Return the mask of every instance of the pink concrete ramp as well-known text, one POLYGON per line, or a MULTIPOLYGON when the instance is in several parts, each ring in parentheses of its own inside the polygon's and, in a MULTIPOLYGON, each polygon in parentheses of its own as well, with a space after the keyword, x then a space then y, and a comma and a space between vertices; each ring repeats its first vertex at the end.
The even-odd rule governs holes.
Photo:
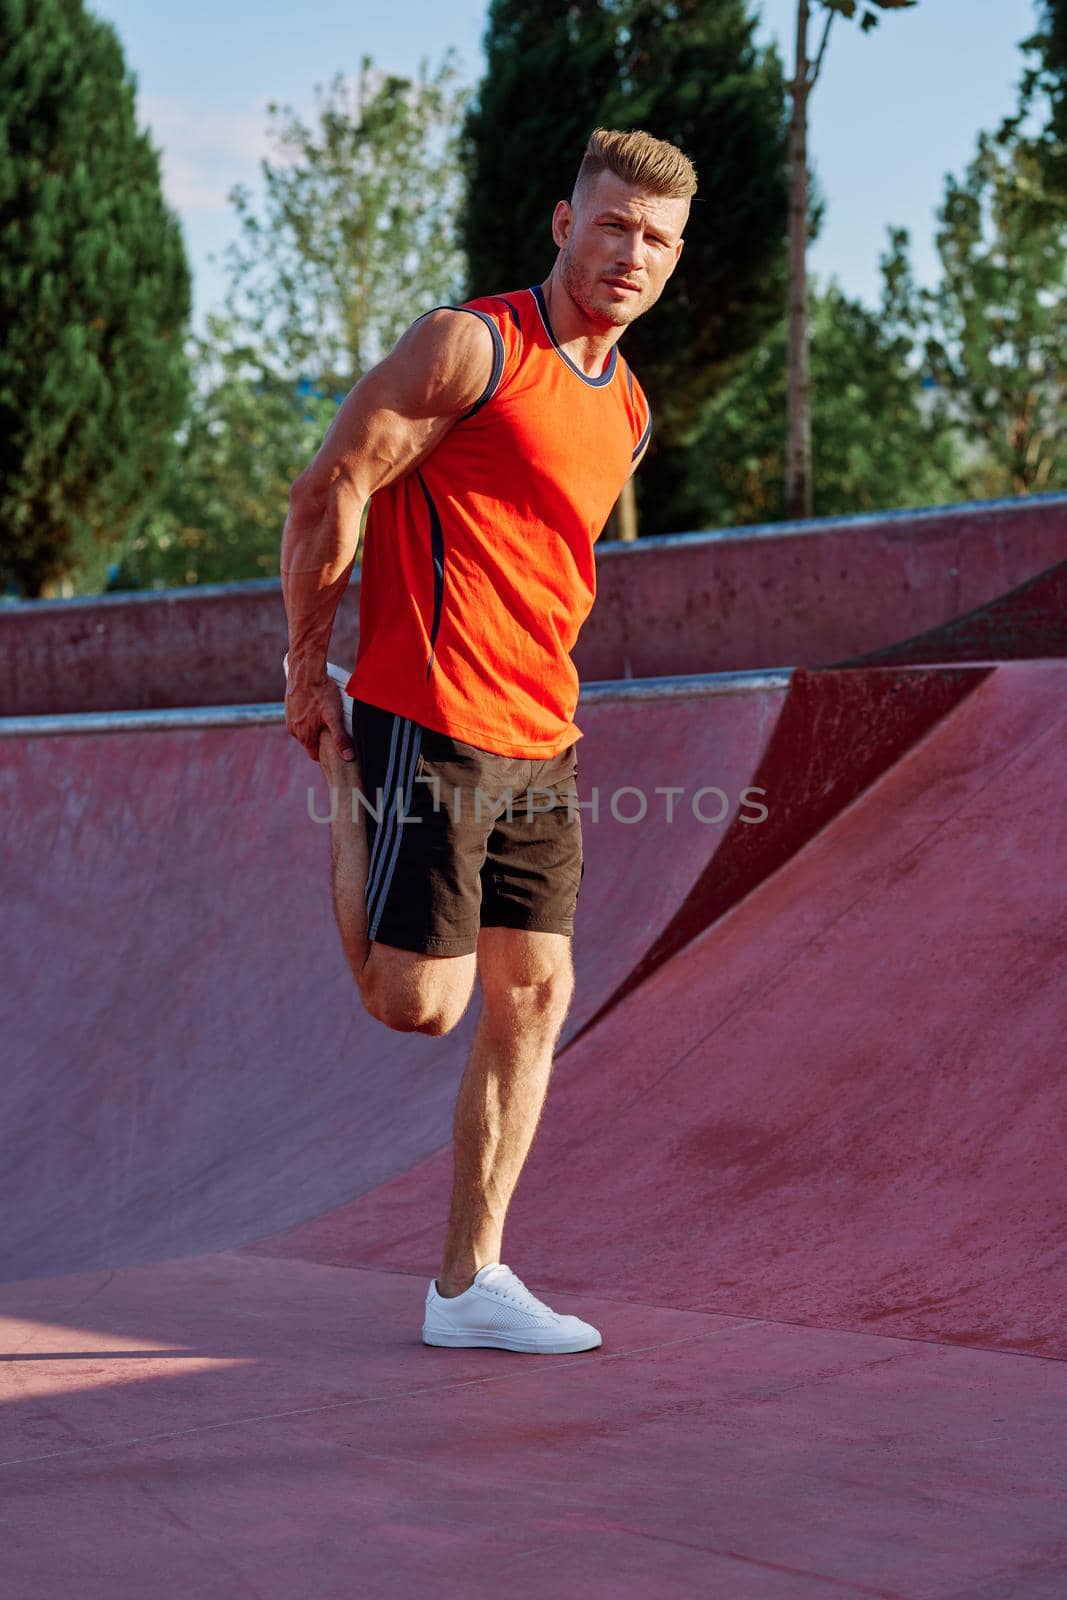
POLYGON ((1029 661, 1008 666, 792 675, 792 680, 596 691, 580 716, 582 794, 698 787, 726 792, 722 824, 589 825, 577 1009, 508 1225, 504 1256, 539 1294, 598 1323, 602 1348, 564 1359, 423 1347, 421 1301, 438 1260, 451 1171, 446 1138, 464 1040, 396 1038, 357 1017, 328 937, 323 831, 306 817, 307 774, 277 726, 10 738, 0 748, 8 829, 4 963, 12 1053, 2 1084, 4 1270, 0 1293, 0 1592, 42 1600, 188 1595, 200 1600, 513 1595, 745 1600, 1060 1600, 1067 1591, 1067 1409, 1063 1039, 1067 1022, 1063 880, 1067 662, 1029 661), (740 793, 758 774, 768 779, 766 844, 743 843, 740 793), (316 999, 297 1012, 280 1000, 291 987, 316 999))
MULTIPOLYGON (((10 1133, 0 1176, 0 1281, 229 1247, 325 1211, 409 1167, 448 1141, 458 1078, 477 1020, 477 996, 460 1028, 443 1040, 391 1033, 363 1013, 336 943, 329 900, 326 828, 328 801, 320 772, 284 733, 275 707, 272 725, 207 728, 157 716, 155 731, 74 732, 0 739, 0 793, 5 815, 5 908, 0 947, 6 993, 8 1073, 0 1089, 0 1117, 10 1133)), ((587 854, 575 955, 579 989, 565 1039, 603 1004, 669 923, 733 821, 788 699, 788 674, 596 688, 582 705, 579 762, 587 854), (724 797, 678 808, 670 828, 625 821, 660 786, 693 789, 695 776, 724 797)))
MULTIPOLYGON (((886 649, 973 611, 1067 557, 1067 493, 1045 494, 664 536, 646 535, 634 543, 597 541, 597 601, 576 645, 575 659, 583 681, 805 666, 815 667, 886 649)), ((280 692, 279 665, 287 633, 278 580, 0 605, 0 716, 233 705, 273 700, 280 692)), ((354 661, 358 642, 358 569, 337 614, 331 647, 339 661, 354 661)))
MULTIPOLYGON (((1062 1178, 1067 1089, 1063 1068, 1067 1020, 1067 825, 1067 662, 1002 665, 801 850, 563 1052, 506 1243, 534 1274, 575 1292, 593 1281, 613 1296, 694 1309, 1067 1357, 1067 1187, 1062 1178)), ((451 1170, 446 1151, 332 1214, 251 1249, 413 1272, 431 1249, 451 1170)))
MULTIPOLYGON (((321 775, 277 725, 166 728, 165 712, 153 731, 68 732, 4 739, 0 793, 8 820, 8 903, 0 950, 8 990, 12 1071, 0 1098, 6 1126, 21 1130, 0 1173, 0 1213, 12 1219, 0 1244, 0 1281, 226 1248, 319 1216, 408 1169, 449 1142, 457 1079, 477 1022, 478 1003, 444 1041, 391 1033, 363 1014, 336 944, 327 881, 326 794, 321 775)), ((583 698, 578 763, 587 859, 574 949, 578 986, 564 1047, 792 853, 982 681, 984 668, 832 674, 759 674, 593 686, 583 698)))
POLYGON ((941 626, 838 665, 864 666, 1067 657, 1067 561, 1062 561, 994 599, 941 626))
POLYGON ((683 947, 722 916, 788 860, 981 682, 989 667, 945 668, 934 671, 902 670, 816 673, 795 669, 788 694, 750 780, 749 794, 761 798, 764 812, 756 826, 749 806, 732 816, 687 893, 620 982, 566 1042, 580 1036, 683 947))

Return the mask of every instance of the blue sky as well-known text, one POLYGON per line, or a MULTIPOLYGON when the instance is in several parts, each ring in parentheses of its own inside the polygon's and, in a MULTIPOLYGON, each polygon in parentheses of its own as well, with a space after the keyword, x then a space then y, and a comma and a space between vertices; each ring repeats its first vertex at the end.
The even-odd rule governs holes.
MULTIPOLYGON (((268 153, 266 103, 272 99, 310 116, 316 84, 355 70, 363 53, 384 68, 414 74, 421 58, 434 65, 453 46, 465 79, 473 84, 481 73, 484 0, 395 0, 389 5, 336 0, 187 0, 180 6, 160 6, 152 0, 88 0, 91 9, 115 25, 139 85, 139 114, 162 150, 166 193, 183 221, 198 314, 220 300, 225 282, 220 253, 237 232, 227 193, 237 181, 256 187, 259 159, 268 153)), ((809 252, 809 269, 824 282, 834 275, 848 293, 874 307, 879 295, 878 261, 890 225, 905 226, 911 234, 913 267, 920 282, 933 283, 938 275, 933 235, 946 172, 961 174, 973 151, 976 134, 1013 109, 1023 60, 1018 44, 1037 27, 1034 0, 921 0, 913 10, 884 14, 878 29, 864 36, 855 24, 837 18, 810 109, 810 155, 828 206, 822 236, 809 252)), ((788 68, 792 69, 796 0, 752 0, 761 39, 775 40, 788 68)), ((554 256, 546 222, 546 273, 554 256)), ((822 32, 818 20, 811 29, 812 47, 822 32)))

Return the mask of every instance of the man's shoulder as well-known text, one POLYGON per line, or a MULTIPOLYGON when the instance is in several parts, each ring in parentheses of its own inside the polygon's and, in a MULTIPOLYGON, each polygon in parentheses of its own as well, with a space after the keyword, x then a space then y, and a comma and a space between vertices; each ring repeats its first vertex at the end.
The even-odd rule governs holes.
POLYGON ((528 342, 528 331, 524 326, 523 300, 530 297, 528 290, 515 290, 476 296, 462 302, 455 309, 472 315, 462 320, 479 321, 486 325, 491 335, 494 349, 494 372, 488 393, 479 404, 483 404, 516 374, 522 365, 528 342))
POLYGON ((482 312, 500 319, 505 319, 521 332, 523 303, 529 296, 529 289, 523 288, 476 296, 461 303, 460 309, 482 312))

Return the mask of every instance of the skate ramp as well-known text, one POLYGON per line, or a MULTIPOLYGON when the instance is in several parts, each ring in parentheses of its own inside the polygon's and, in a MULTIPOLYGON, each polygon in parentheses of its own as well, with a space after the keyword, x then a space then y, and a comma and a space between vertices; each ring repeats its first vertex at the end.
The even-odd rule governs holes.
POLYGON ((725 786, 780 772, 782 826, 744 847, 736 810, 718 831, 588 827, 579 1023, 617 997, 586 1034, 571 1030, 506 1229, 505 1256, 539 1294, 601 1327, 603 1348, 565 1359, 423 1347, 418 1328, 448 1209, 447 1133, 461 1060, 452 1040, 362 1034, 330 934, 323 836, 305 817, 306 766, 275 724, 6 740, 8 912, 39 886, 40 917, 5 917, 6 1009, 19 1055, 3 1080, 5 1236, 34 1266, 0 1288, 0 1589, 47 1600, 146 1600, 162 1591, 198 1597, 483 1600, 506 1583, 515 1600, 550 1600, 575 1588, 614 1600, 852 1600, 1062 1600, 1066 1581, 1067 1382, 1063 1356, 1063 799, 1067 663, 1033 661, 1007 667, 811 675, 746 690, 653 689, 642 701, 609 694, 584 709, 580 783, 616 787, 681 778, 725 786), (622 980, 673 924, 687 936, 624 994, 622 980), (300 1012, 277 1003, 294 985, 317 998, 300 1012))
MULTIPOLYGON (((535 1279, 575 1293, 592 1282, 616 1299, 739 1316, 1062 1357, 1067 1356, 1067 1194, 1061 1178, 1067 1091, 1062 1069, 1067 1023, 1067 921, 1064 911, 1067 662, 1001 665, 795 855, 564 1051, 508 1224, 506 1249, 535 1279)), ((445 1150, 333 1214, 249 1249, 411 1273, 435 1251, 451 1179, 445 1150)))
MULTIPOLYGON (((230 1246, 318 1214, 403 1171, 449 1140, 456 1087, 478 1018, 477 993, 460 1027, 443 1039, 392 1033, 364 1014, 338 948, 329 896, 327 830, 309 819, 329 814, 323 776, 286 735, 275 707, 267 724, 209 728, 157 714, 153 731, 114 731, 115 718, 86 719, 104 732, 5 737, 0 788, 7 820, 2 959, 6 993, 8 1065, 0 1096, 7 1155, 0 1173, 0 1210, 8 1220, 0 1250, 0 1280, 144 1261, 230 1246)), ((578 990, 564 1041, 605 1001, 673 917, 734 818, 788 698, 788 674, 595 688, 582 706, 579 788, 588 805, 601 792, 600 820, 583 813, 587 860, 575 950, 578 990), (730 799, 721 824, 707 824, 682 807, 668 831, 615 821, 612 812, 659 785, 689 785, 695 772, 730 799)))
POLYGON ((989 668, 943 668, 933 671, 793 672, 789 692, 746 791, 765 808, 756 825, 750 805, 740 809, 725 827, 724 836, 678 906, 621 982, 569 1039, 579 1037, 675 954, 783 864, 981 682, 989 668))
POLYGON ((1067 656, 1067 560, 1042 572, 1003 595, 943 625, 880 650, 832 665, 855 666, 896 665, 942 662, 1007 661, 1017 659, 1060 658, 1067 656))
MULTIPOLYGON (((1047 493, 1006 499, 760 525, 596 544, 597 600, 574 651, 583 682, 784 667, 817 667, 887 648, 973 611, 1067 557, 1067 493, 1047 493)), ((282 692, 280 670, 287 628, 278 580, 0 605, 0 715, 48 714, 250 704, 272 700, 282 692)), ((354 662, 358 641, 359 569, 337 612, 331 649, 338 662, 354 662)))
MULTIPOLYGON (((233 727, 175 726, 160 712, 150 729, 4 739, 10 911, 3 934, 13 1068, 3 1092, 3 1121, 15 1133, 0 1181, 0 1206, 13 1220, 0 1249, 0 1281, 232 1247, 333 1211, 449 1144, 455 1092, 481 1010, 477 992, 460 1026, 443 1039, 393 1033, 364 1014, 336 943, 328 883, 327 798, 321 773, 286 735, 277 720, 233 727)), ((576 995, 561 1049, 778 865, 981 681, 984 669, 891 670, 859 674, 755 674, 594 686, 582 698, 578 759, 587 865, 575 926, 576 995)))

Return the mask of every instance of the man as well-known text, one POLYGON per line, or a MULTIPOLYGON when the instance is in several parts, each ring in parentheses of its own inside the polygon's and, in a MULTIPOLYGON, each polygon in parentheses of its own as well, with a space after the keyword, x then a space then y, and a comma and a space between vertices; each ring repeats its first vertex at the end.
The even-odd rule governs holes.
POLYGON ((645 133, 596 130, 588 143, 570 202, 558 202, 551 221, 559 256, 543 284, 425 313, 344 400, 315 458, 293 485, 280 562, 289 628, 286 728, 322 767, 336 799, 331 825, 334 908, 343 947, 367 1011, 390 1028, 440 1035, 457 1025, 479 977, 484 1005, 455 1108, 453 1197, 442 1268, 427 1292, 423 1338, 426 1344, 562 1354, 600 1345, 598 1330, 537 1300, 500 1259, 505 1213, 534 1135, 574 984, 570 937, 583 865, 580 816, 575 806, 578 680, 569 654, 596 595, 593 544, 650 438, 651 414, 642 389, 615 347, 626 327, 658 300, 679 259, 696 173, 682 151, 645 133), (371 496, 362 567, 359 650, 351 677, 326 661, 333 618, 351 572, 362 514, 371 496))

